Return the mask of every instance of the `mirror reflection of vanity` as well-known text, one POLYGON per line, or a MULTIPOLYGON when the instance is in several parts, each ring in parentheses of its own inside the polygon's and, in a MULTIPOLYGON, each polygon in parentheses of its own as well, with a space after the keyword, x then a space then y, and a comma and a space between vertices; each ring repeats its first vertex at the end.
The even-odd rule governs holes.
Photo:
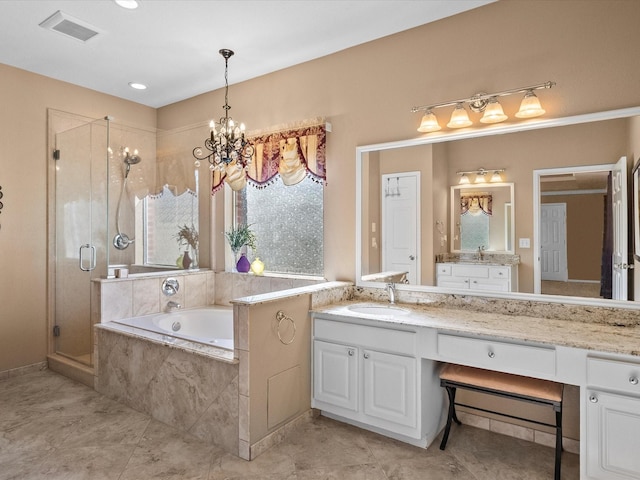
MULTIPOLYGON (((632 136, 638 143, 640 107, 555 119, 496 125, 481 129, 430 134, 409 140, 357 147, 357 219, 360 227, 357 231, 357 284, 365 286, 376 286, 376 278, 383 282, 381 232, 385 229, 379 212, 383 192, 380 176, 403 172, 419 171, 420 176, 417 266, 421 273, 420 282, 407 288, 435 292, 458 291, 458 287, 437 287, 437 261, 456 255, 474 258, 479 252, 461 248, 460 239, 456 240, 457 223, 450 192, 458 190, 459 170, 504 168, 503 181, 513 184, 513 200, 502 204, 499 211, 510 210, 511 223, 508 228, 503 216, 502 225, 511 230, 511 235, 505 235, 502 247, 488 241, 483 255, 510 254, 519 259, 516 277, 518 298, 538 298, 533 271, 539 267, 539 239, 534 237, 534 217, 540 213, 534 211, 534 192, 533 177, 536 170, 589 165, 615 164, 624 155, 629 157, 629 170, 633 159, 629 156, 632 136)), ((602 236, 602 228, 572 233, 587 236, 602 236)), ((589 303, 603 302, 610 306, 610 301, 589 299, 589 303)), ((584 303, 585 299, 575 298, 576 303, 584 303)), ((489 232, 497 233, 497 229, 490 227, 489 232)), ((486 183, 478 191, 485 191, 486 183)))
POLYGON ((450 204, 450 225, 451 253, 440 254, 436 255, 436 286, 478 291, 516 292, 518 287, 518 271, 519 257, 513 252, 514 238, 514 183, 487 183, 483 181, 469 185, 455 185, 451 187, 450 204))

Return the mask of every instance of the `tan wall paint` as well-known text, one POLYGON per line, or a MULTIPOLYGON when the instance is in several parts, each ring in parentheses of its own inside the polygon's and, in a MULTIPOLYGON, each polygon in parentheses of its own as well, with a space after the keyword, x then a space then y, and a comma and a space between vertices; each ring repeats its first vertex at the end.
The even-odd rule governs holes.
POLYGON ((139 126, 155 127, 156 113, 154 109, 0 64, 0 185, 4 194, 2 201, 4 206, 0 215, 0 305, 0 371, 44 361, 47 353, 47 166, 50 162, 47 150, 47 108, 53 108, 93 118, 101 118, 108 114, 115 116, 118 122, 139 126))
MULTIPOLYGON (((236 85, 230 70, 232 114, 255 130, 324 114, 334 126, 328 137, 328 184, 325 191, 325 262, 327 279, 355 279, 355 146, 415 137, 419 116, 408 111, 413 105, 468 96, 480 90, 493 91, 554 79, 559 86, 543 93, 549 118, 640 105, 640 91, 637 87, 640 67, 630 46, 637 44, 636 19, 640 17, 640 3, 635 0, 558 1, 528 2, 506 0, 236 85), (522 29, 525 25, 536 25, 535 32, 522 29)), ((46 107, 98 118, 111 113, 118 121, 136 126, 155 127, 167 129, 196 124, 222 115, 223 92, 218 90, 156 110, 92 91, 0 65, 0 184, 5 195, 3 212, 0 216, 0 322, 4 331, 0 339, 0 371, 44 360, 46 353, 46 107)), ((221 196, 216 196, 214 208, 213 239, 216 264, 221 266, 224 246, 221 196)), ((516 203, 529 202, 532 194, 522 187, 516 195, 516 203)), ((505 111, 515 111, 516 98, 504 103, 505 111)))

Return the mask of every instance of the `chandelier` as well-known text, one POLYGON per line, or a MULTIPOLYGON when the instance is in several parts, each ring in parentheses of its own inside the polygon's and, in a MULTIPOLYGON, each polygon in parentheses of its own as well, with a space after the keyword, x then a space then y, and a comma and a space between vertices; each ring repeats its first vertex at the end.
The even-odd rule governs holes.
POLYGON ((228 103, 228 59, 235 53, 231 50, 222 48, 219 52, 225 60, 225 96, 224 115, 217 124, 212 120, 210 124, 210 137, 205 140, 204 147, 195 147, 192 154, 196 159, 195 165, 199 167, 200 161, 207 160, 210 164, 209 168, 213 171, 218 170, 227 174, 227 183, 235 190, 241 190, 246 183, 246 171, 251 163, 254 150, 253 146, 245 138, 245 124, 236 125, 229 115, 230 107, 228 103))

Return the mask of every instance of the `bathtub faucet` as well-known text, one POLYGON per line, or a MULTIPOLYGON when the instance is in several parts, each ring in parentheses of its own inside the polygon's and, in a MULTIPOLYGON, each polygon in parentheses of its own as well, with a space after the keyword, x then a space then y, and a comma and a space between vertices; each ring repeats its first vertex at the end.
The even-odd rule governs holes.
POLYGON ((174 310, 181 309, 182 307, 182 305, 174 301, 169 301, 166 306, 166 310, 169 312, 173 311, 174 310))

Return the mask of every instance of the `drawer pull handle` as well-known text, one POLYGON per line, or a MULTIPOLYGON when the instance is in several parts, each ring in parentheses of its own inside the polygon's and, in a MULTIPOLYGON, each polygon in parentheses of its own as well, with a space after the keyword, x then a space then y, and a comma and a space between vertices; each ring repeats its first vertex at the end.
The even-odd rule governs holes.
POLYGON ((489 351, 488 353, 488 357, 490 358, 494 358, 495 357, 495 353, 493 351, 489 351))
POLYGON ((348 349, 348 354, 349 356, 353 356, 354 354, 354 350, 352 349, 348 349))
POLYGON ((639 381, 637 377, 630 377, 629 379, 629 383, 632 385, 638 385, 639 381))
POLYGON ((368 353, 364 353, 364 355, 363 355, 365 359, 368 359, 369 358, 369 354, 368 353))
POLYGON ((590 394, 589 401, 592 403, 598 403, 598 399, 597 396, 592 394, 591 396, 590 394))

